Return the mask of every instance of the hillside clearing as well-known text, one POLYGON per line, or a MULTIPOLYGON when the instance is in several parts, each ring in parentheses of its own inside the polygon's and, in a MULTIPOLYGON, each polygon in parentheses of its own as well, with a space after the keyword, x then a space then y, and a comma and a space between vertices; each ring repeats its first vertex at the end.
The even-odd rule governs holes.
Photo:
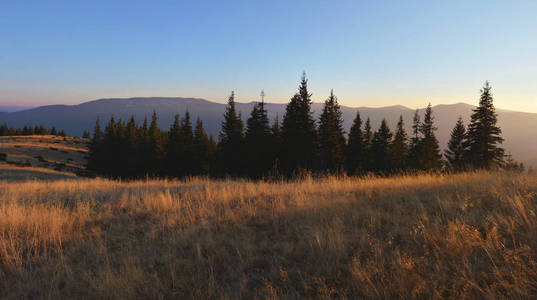
POLYGON ((64 137, 49 135, 36 135, 34 136, 12 136, 0 137, 0 180, 52 179, 57 179, 73 177, 78 173, 83 172, 86 168, 88 152, 86 139, 74 137, 64 137))

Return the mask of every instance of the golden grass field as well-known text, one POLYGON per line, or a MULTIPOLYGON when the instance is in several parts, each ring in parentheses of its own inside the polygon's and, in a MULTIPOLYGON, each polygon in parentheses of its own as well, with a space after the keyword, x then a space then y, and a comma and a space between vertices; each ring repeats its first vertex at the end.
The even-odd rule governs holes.
POLYGON ((306 178, 290 182, 259 182, 236 180, 213 180, 196 178, 183 181, 151 180, 127 182, 93 179, 0 182, 0 299, 81 299, 129 299, 140 298, 159 299, 212 298, 216 299, 371 298, 481 298, 494 299, 503 298, 528 299, 537 297, 537 177, 533 175, 498 173, 467 173, 455 175, 427 175, 386 178, 350 178, 346 177, 306 178))

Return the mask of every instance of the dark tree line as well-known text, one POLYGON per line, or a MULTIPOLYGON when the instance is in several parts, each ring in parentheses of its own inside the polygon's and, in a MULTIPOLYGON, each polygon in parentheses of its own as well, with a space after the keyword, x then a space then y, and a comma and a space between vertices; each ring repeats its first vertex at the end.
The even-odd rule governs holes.
POLYGON ((127 121, 110 119, 103 131, 97 119, 90 149, 89 169, 108 176, 117 177, 167 176, 178 177, 197 175, 259 178, 275 174, 291 176, 304 171, 358 175, 368 173, 387 174, 404 172, 449 170, 460 171, 478 168, 490 169, 520 167, 509 157, 505 158, 504 151, 500 146, 502 141, 500 128, 496 124, 496 115, 488 82, 483 89, 479 105, 474 111, 468 131, 460 118, 454 129, 443 159, 435 132, 434 116, 430 103, 422 118, 417 110, 413 120, 411 135, 406 133, 402 115, 393 133, 384 118, 377 130, 373 131, 369 118, 364 121, 358 111, 347 136, 343 129, 342 113, 336 97, 331 90, 318 121, 314 119, 311 109, 311 94, 308 90, 307 79, 303 74, 298 91, 291 99, 287 106, 281 124, 277 118, 270 124, 263 100, 255 104, 245 124, 236 109, 234 91, 229 97, 218 141, 207 135, 199 118, 193 127, 189 111, 185 112, 183 117, 177 116, 167 132, 161 131, 157 125, 158 117, 154 112, 149 125, 147 119, 139 126, 132 117, 127 121))
POLYGON ((181 177, 189 175, 208 175, 213 173, 215 155, 217 146, 215 141, 205 133, 201 120, 197 119, 196 123, 193 127, 191 120, 188 110, 181 119, 177 114, 168 132, 164 132, 159 129, 157 113, 153 113, 150 124, 146 118, 142 124, 138 126, 133 116, 126 122, 120 119, 116 121, 113 116, 102 130, 99 120, 96 121, 93 135, 90 146, 90 152, 88 164, 88 169, 107 176, 115 177, 134 178, 148 176, 160 176, 181 177))
MULTIPOLYGON (((55 127, 50 128, 46 128, 46 127, 42 125, 30 126, 25 126, 22 128, 7 127, 9 126, 5 123, 0 126, 0 136, 18 136, 41 135, 53 135, 66 137, 66 132, 62 129, 58 131, 55 127)), ((86 131, 86 134, 89 135, 90 133, 86 131)))

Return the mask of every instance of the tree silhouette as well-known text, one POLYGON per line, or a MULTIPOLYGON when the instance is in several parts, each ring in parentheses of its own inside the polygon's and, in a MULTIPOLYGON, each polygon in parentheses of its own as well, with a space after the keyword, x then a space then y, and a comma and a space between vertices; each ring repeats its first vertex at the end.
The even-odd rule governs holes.
POLYGON ((501 134, 501 129, 496 125, 497 121, 497 115, 493 103, 493 97, 491 91, 491 87, 488 80, 481 91, 479 106, 473 110, 471 117, 471 121, 468 127, 468 142, 469 146, 468 157, 474 167, 487 169, 497 167, 502 165, 504 156, 504 149, 499 146, 503 141, 501 134))
POLYGON ((419 149, 421 137, 420 134, 421 122, 418 108, 416 110, 413 117, 412 130, 412 136, 410 140, 409 150, 408 165, 411 168, 415 170, 419 169, 419 162, 418 158, 419 154, 419 149))
POLYGON ((255 104, 247 121, 247 127, 245 137, 245 155, 247 160, 248 174, 253 177, 260 177, 268 172, 272 166, 273 156, 271 129, 270 127, 266 109, 264 107, 264 102, 260 102, 255 104))
POLYGON ((342 115, 337 99, 332 90, 329 97, 324 104, 323 110, 320 116, 319 127, 319 146, 321 162, 321 169, 333 172, 342 171, 344 167, 345 161, 344 153, 345 139, 344 135, 342 115))
POLYGON ((308 92, 306 75, 303 73, 299 89, 299 93, 295 94, 286 108, 282 126, 282 154, 281 159, 282 163, 281 168, 285 173, 290 174, 301 169, 312 169, 315 167, 317 152, 317 135, 315 126, 315 122, 312 116, 311 107, 311 94, 308 92))
POLYGON ((162 134, 158 126, 157 122, 158 118, 156 113, 154 110, 148 132, 149 138, 149 155, 147 158, 149 165, 148 164, 149 169, 148 170, 151 175, 157 175, 162 169, 162 161, 165 156, 165 151, 163 139, 162 134))
POLYGON ((363 162, 364 170, 369 172, 374 170, 375 166, 372 148, 373 138, 373 134, 371 124, 369 116, 366 120, 364 127, 364 158, 363 162))
POLYGON ((404 128, 404 123, 402 115, 401 115, 397 124, 397 128, 395 133, 393 142, 391 145, 391 157, 392 169, 398 171, 402 171, 406 169, 408 165, 408 158, 409 152, 408 137, 406 132, 404 128))
POLYGON ((347 172, 350 174, 358 174, 363 172, 364 166, 365 152, 366 152, 364 139, 364 135, 361 128, 362 126, 362 122, 359 111, 357 111, 356 116, 350 129, 346 150, 346 154, 347 172))
POLYGON ((242 173, 244 164, 244 151, 243 146, 244 130, 244 126, 239 114, 236 112, 234 99, 236 94, 233 91, 228 99, 228 104, 225 111, 220 133, 219 138, 217 158, 218 158, 219 168, 221 174, 228 174, 234 176, 240 175, 242 173))
POLYGON ((418 165, 418 169, 429 171, 430 170, 439 170, 442 165, 441 156, 438 141, 434 133, 437 129, 434 125, 434 120, 432 108, 430 102, 425 111, 424 119, 420 126, 419 130, 422 137, 419 141, 418 146, 418 156, 417 161, 418 165))
POLYGON ((461 116, 459 118, 454 128, 452 129, 450 139, 448 143, 448 148, 444 151, 444 155, 451 170, 456 171, 461 171, 465 169, 466 162, 465 160, 467 151, 466 130, 461 116))
POLYGON ((391 167, 391 160, 390 151, 392 139, 393 135, 390 130, 385 119, 383 119, 379 128, 373 135, 373 140, 371 148, 371 153, 373 160, 373 171, 381 173, 386 173, 390 171, 391 167))

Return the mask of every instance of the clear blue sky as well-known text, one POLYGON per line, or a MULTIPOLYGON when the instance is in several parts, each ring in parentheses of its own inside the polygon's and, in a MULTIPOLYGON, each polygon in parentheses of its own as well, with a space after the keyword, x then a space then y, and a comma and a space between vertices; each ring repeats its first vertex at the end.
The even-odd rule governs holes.
POLYGON ((306 69, 315 101, 324 101, 332 87, 342 104, 352 106, 380 106, 400 104, 412 107, 424 107, 429 100, 434 104, 464 102, 476 104, 480 87, 486 79, 492 82, 497 107, 537 112, 537 1, 154 1, 20 1, 0 0, 0 105, 40 105, 58 103, 75 104, 102 97, 159 96, 198 97, 223 102, 234 88, 240 101, 258 100, 260 89, 265 89, 268 101, 287 102, 296 90, 301 72, 306 69))

